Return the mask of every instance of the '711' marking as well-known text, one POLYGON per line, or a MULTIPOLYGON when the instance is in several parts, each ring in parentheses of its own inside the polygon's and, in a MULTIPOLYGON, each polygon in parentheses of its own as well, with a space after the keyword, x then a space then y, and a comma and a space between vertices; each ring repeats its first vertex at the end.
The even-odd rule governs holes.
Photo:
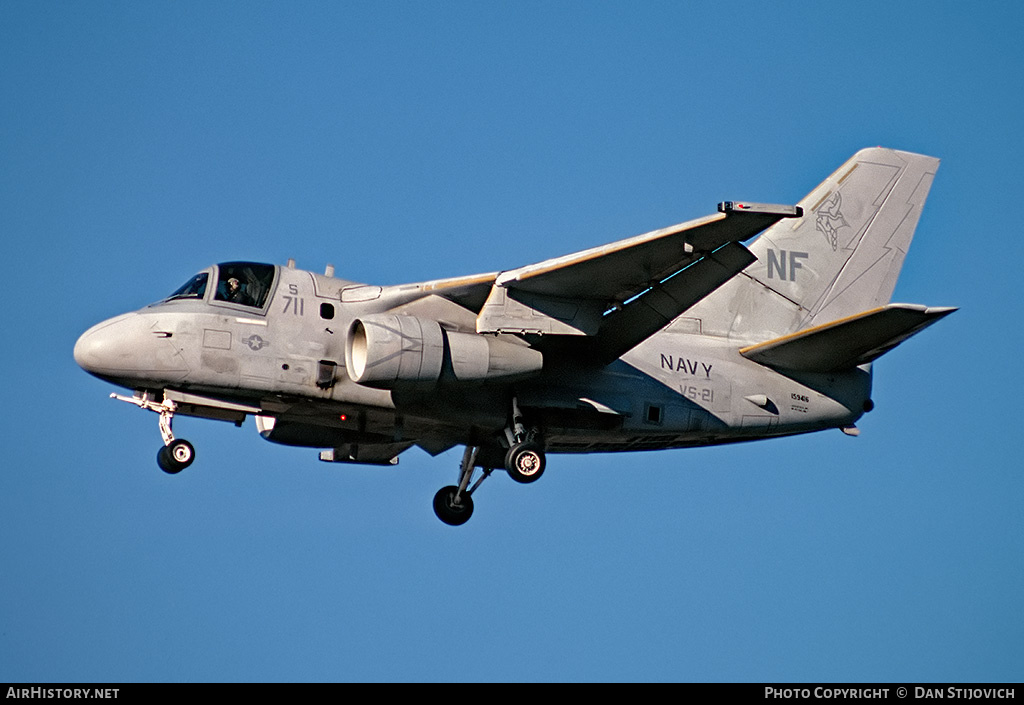
POLYGON ((302 298, 285 295, 283 297, 285 304, 283 311, 283 313, 287 313, 291 312, 294 315, 304 315, 304 299, 302 298))

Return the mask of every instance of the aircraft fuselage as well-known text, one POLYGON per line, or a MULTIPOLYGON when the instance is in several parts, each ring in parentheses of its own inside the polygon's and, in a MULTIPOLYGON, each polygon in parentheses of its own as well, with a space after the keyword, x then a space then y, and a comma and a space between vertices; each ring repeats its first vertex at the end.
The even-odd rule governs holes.
MULTIPOLYGON (((264 437, 287 444, 332 448, 348 443, 415 442, 433 452, 499 435, 507 420, 507 399, 513 395, 538 418, 548 452, 586 452, 670 448, 754 439, 852 425, 861 414, 870 394, 870 372, 860 369, 838 374, 783 375, 739 356, 736 341, 696 333, 672 324, 608 366, 580 359, 569 365, 548 365, 532 374, 469 385, 454 379, 382 389, 355 383, 345 371, 345 341, 356 318, 396 309, 440 317, 445 327, 473 335, 474 315, 414 285, 386 288, 370 287, 293 268, 276 267, 262 307, 218 299, 212 286, 200 296, 171 299, 104 321, 83 334, 75 350, 76 360, 92 374, 132 390, 177 391, 229 407, 233 403, 258 408, 264 437)), ((211 282, 219 271, 209 270, 211 282)))

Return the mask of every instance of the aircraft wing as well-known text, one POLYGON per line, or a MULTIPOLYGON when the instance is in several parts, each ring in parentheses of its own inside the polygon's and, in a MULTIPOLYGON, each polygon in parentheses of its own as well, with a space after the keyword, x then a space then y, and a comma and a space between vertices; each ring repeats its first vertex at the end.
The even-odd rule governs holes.
MULTIPOLYGON (((749 257, 749 252, 738 243, 749 239, 783 218, 800 216, 800 207, 733 202, 719 204, 718 213, 609 244, 499 273, 477 318, 477 332, 591 336, 597 336, 606 325, 608 312, 659 289, 671 295, 660 297, 658 318, 663 319, 659 327, 724 283, 717 274, 711 277, 709 267, 699 276, 689 276, 668 285, 679 274, 733 244, 749 257)), ((728 279, 754 260, 748 258, 738 269, 733 266, 744 258, 734 246, 723 255, 728 279)), ((646 326, 624 326, 632 331, 613 347, 620 348, 628 342, 638 343, 636 331, 650 328, 646 326)), ((719 274, 723 267, 710 267, 719 274)))
POLYGON ((710 252, 729 242, 741 242, 749 239, 783 218, 798 216, 795 207, 727 202, 719 205, 719 213, 586 250, 500 273, 495 281, 497 285, 518 291, 568 298, 597 299, 610 302, 623 302, 681 269, 703 253, 710 252))
POLYGON ((420 290, 448 299, 478 314, 485 302, 498 273, 487 273, 475 275, 430 281, 419 285, 420 290))

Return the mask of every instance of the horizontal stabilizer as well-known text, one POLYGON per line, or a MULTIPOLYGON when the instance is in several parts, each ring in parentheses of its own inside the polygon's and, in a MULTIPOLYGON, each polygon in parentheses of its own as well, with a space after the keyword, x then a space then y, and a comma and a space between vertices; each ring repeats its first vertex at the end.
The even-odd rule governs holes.
POLYGON ((869 311, 741 349, 740 353, 746 358, 773 368, 812 372, 827 372, 848 369, 874 360, 925 328, 958 309, 949 307, 931 308, 919 305, 901 304, 890 304, 869 311))

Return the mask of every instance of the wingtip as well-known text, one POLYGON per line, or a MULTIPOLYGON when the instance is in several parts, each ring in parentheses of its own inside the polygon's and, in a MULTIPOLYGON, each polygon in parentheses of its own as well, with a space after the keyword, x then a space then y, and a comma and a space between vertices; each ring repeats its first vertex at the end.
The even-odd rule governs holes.
POLYGON ((851 157, 850 161, 862 161, 872 157, 888 154, 897 155, 901 158, 911 160, 930 160, 934 162, 937 167, 941 160, 937 157, 921 153, 904 150, 878 145, 879 146, 866 147, 859 150, 851 157))
POLYGON ((915 311, 929 317, 936 317, 941 318, 959 310, 959 307, 931 307, 919 304, 895 303, 890 303, 884 308, 891 309, 901 309, 911 311, 915 311))

